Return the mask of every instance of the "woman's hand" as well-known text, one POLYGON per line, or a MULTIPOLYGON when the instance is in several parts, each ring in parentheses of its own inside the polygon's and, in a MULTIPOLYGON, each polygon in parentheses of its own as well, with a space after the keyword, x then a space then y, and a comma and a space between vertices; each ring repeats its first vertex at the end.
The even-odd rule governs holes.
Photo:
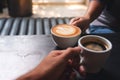
POLYGON ((78 26, 83 32, 89 27, 90 21, 89 17, 77 17, 72 19, 71 18, 70 24, 76 26, 78 26))

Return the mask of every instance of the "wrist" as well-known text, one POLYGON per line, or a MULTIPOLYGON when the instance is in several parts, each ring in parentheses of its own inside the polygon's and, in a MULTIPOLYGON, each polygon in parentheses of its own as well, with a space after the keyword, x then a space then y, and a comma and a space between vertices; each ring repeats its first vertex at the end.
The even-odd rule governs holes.
POLYGON ((86 15, 83 16, 88 20, 89 24, 90 23, 94 20, 91 16, 86 14, 86 15))
POLYGON ((41 75, 34 72, 29 72, 31 73, 28 73, 16 79, 17 80, 39 80, 37 79, 42 80, 42 76, 41 75))

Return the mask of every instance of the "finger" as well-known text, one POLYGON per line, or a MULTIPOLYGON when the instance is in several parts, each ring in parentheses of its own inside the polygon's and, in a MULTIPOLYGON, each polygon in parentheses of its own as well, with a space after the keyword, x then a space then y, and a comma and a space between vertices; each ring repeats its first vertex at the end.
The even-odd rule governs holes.
POLYGON ((70 59, 68 59, 68 63, 71 67, 73 63, 74 62, 70 59))
POLYGON ((81 50, 81 48, 79 47, 76 47, 72 48, 67 48, 67 49, 63 51, 62 57, 66 58, 67 59, 72 58, 69 56, 74 55, 79 55, 81 50))
POLYGON ((73 25, 78 27, 84 32, 86 28, 86 26, 81 22, 83 21, 78 20, 80 21, 75 21, 73 24, 73 25))
POLYGON ((82 19, 80 19, 75 21, 71 24, 77 26, 78 26, 82 23, 81 20, 82 19))
POLYGON ((49 56, 53 55, 51 56, 55 57, 62 54, 62 50, 54 50, 50 52, 48 56, 49 56))
POLYGON ((75 18, 74 18, 70 20, 70 24, 71 24, 77 19, 75 18))
POLYGON ((70 23, 71 25, 74 21, 79 20, 79 17, 75 17, 77 18, 74 18, 70 20, 70 23))
POLYGON ((81 65, 80 64, 79 71, 82 76, 86 76, 86 71, 85 66, 81 65))

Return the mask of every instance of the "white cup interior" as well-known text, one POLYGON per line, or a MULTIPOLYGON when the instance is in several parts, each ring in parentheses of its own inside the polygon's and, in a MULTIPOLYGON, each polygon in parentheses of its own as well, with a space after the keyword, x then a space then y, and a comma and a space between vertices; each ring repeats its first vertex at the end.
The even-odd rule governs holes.
POLYGON ((91 52, 100 53, 104 53, 110 51, 112 49, 112 45, 110 41, 107 39, 103 37, 95 35, 87 35, 82 37, 78 40, 78 44, 81 48, 91 52), (84 43, 89 42, 91 41, 98 42, 98 43, 106 45, 107 48, 105 50, 99 51, 92 50, 87 48, 83 46, 84 43))

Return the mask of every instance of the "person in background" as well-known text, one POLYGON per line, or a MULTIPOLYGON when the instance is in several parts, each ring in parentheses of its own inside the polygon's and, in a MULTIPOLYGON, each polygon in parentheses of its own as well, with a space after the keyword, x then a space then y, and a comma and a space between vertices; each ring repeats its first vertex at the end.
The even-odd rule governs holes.
POLYGON ((88 30, 90 34, 91 32, 91 34, 94 33, 115 33, 120 31, 120 0, 90 0, 86 14, 82 17, 78 17, 71 19, 70 24, 73 25, 80 27, 83 31, 84 31, 88 30))
POLYGON ((3 13, 3 0, 1 0, 0 3, 0 13, 3 13))
POLYGON ((72 67, 73 68, 79 71, 79 72, 84 74, 85 72, 84 68, 81 64, 81 66, 79 66, 79 60, 80 62, 79 55, 81 50, 80 47, 76 47, 74 48, 69 48, 65 50, 55 50, 50 52, 47 57, 46 56, 43 60, 36 68, 20 77, 17 79, 15 80, 74 80, 75 76, 74 72, 72 71, 72 67))

